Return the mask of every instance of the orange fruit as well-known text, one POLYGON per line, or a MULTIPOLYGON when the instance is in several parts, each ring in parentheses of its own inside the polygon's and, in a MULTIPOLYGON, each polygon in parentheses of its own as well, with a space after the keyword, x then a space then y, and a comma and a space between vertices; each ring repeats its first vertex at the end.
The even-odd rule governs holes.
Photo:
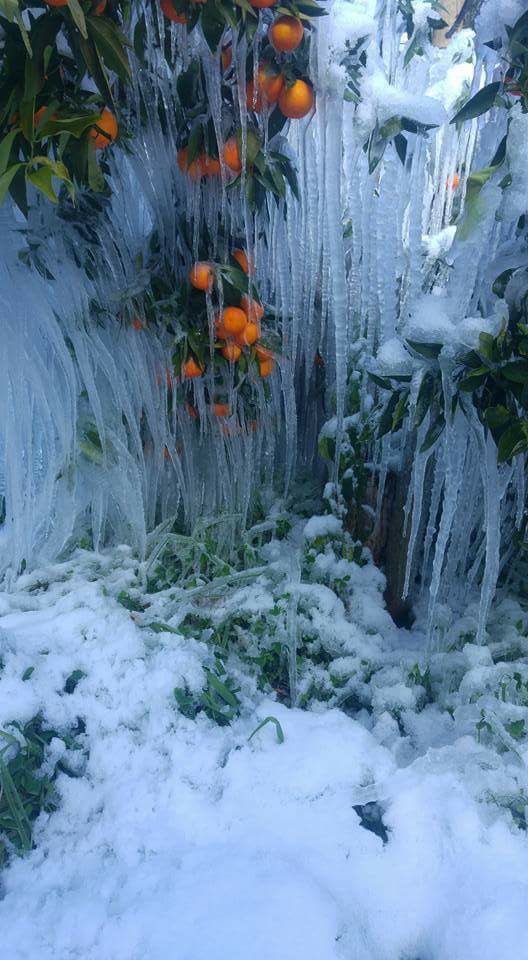
POLYGON ((96 149, 105 149, 112 141, 116 139, 118 132, 118 126, 116 118, 112 112, 106 107, 97 122, 97 128, 92 128, 89 132, 89 137, 92 141, 96 149))
POLYGON ((274 6, 277 0, 250 0, 250 5, 254 8, 259 9, 268 8, 274 6))
POLYGON ((210 157, 205 154, 201 154, 199 161, 202 172, 204 176, 209 177, 220 175, 221 167, 219 159, 214 157, 210 157))
POLYGON ((226 359, 231 362, 236 362, 240 357, 242 352, 241 347, 234 343, 228 343, 223 347, 222 351, 222 356, 226 359))
POLYGON ((244 294, 241 299, 241 307, 246 315, 248 322, 250 322, 258 324, 264 314, 264 309, 258 301, 249 299, 248 295, 244 294))
POLYGON ((188 21, 184 13, 179 13, 175 8, 172 0, 160 0, 160 4, 163 14, 170 20, 177 23, 184 24, 188 21))
MULTIPOLYGON (((37 128, 39 127, 42 119, 47 109, 46 104, 37 110, 34 115, 34 127, 37 128)), ((52 114, 52 115, 48 117, 48 120, 56 120, 57 118, 56 114, 52 114)))
POLYGON ((215 416, 220 417, 226 417, 230 416, 231 411, 229 406, 230 405, 218 402, 215 402, 213 406, 215 416))
POLYGON ((229 335, 225 328, 221 317, 217 316, 215 320, 215 326, 217 337, 221 339, 228 339, 229 335))
POLYGON ((221 62, 223 71, 226 72, 231 65, 232 61, 232 47, 231 43, 230 43, 222 47, 221 56, 221 62))
POLYGON ((262 346, 258 345, 255 351, 257 356, 260 361, 264 361, 273 360, 273 353, 269 349, 262 346))
POLYGON ((187 360, 183 365, 182 370, 183 377, 188 379, 193 378, 199 377, 203 374, 204 370, 203 366, 199 365, 193 356, 190 356, 187 360))
POLYGON ((103 14, 106 8, 107 4, 107 0, 100 0, 100 2, 96 4, 93 11, 96 16, 99 16, 103 14))
POLYGON ((284 75, 276 70, 272 65, 265 62, 261 62, 258 68, 256 80, 256 93, 253 79, 246 85, 246 96, 248 109, 260 112, 264 107, 277 102, 284 86, 284 75))
POLYGON ((244 329, 236 338, 236 342, 241 346, 251 346, 257 341, 260 335, 260 328, 257 322, 249 321, 244 329))
POLYGON ((304 33, 304 28, 302 22, 296 17, 284 15, 277 18, 271 26, 268 32, 268 36, 271 44, 277 52, 291 52, 297 48, 302 41, 304 33))
POLYGON ((51 6, 56 7, 66 6, 68 2, 68 0, 45 0, 46 3, 51 6))
POLYGON ((238 143, 236 136, 232 136, 225 142, 223 158, 226 164, 232 171, 238 174, 242 171, 242 165, 238 143))
POLYGON ((247 323, 247 317, 245 313, 242 309, 235 307, 228 307, 223 311, 222 318, 222 322, 223 328, 229 336, 235 336, 241 333, 244 329, 247 323))
POLYGON ((139 331, 143 328, 143 326, 142 322, 139 318, 135 318, 133 321, 132 325, 134 330, 139 331))
POLYGON ((196 289, 202 291, 210 291, 212 288, 214 277, 214 272, 211 264, 204 262, 196 262, 190 271, 189 278, 191 285, 196 289))
POLYGON ((303 80, 296 80, 292 85, 284 89, 279 98, 279 107, 282 113, 287 117, 293 119, 299 119, 307 115, 314 107, 314 95, 311 86, 303 80))
POLYGON ((275 362, 272 357, 271 359, 261 360, 259 363, 259 373, 261 378, 265 378, 271 375, 274 368, 275 362))
POLYGON ((460 177, 456 172, 451 178, 447 178, 446 183, 446 187, 450 187, 452 191, 455 191, 458 187, 460 183, 460 177))
POLYGON ((202 164, 200 158, 196 158, 191 161, 191 163, 188 162, 188 150, 186 146, 178 150, 177 155, 177 161, 179 169, 190 177, 194 181, 200 180, 203 174, 202 164))
MULTIPOLYGON (((248 258, 246 253, 243 249, 237 248, 232 253, 232 257, 238 264, 244 273, 248 274, 249 270, 249 263, 248 258)), ((254 268, 252 263, 252 273, 254 268)))

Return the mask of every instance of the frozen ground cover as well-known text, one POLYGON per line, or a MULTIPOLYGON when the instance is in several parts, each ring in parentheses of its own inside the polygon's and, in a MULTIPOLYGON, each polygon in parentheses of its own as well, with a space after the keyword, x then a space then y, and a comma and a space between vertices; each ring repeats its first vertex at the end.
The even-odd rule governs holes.
POLYGON ((160 566, 148 569, 125 547, 101 554, 78 551, 72 559, 21 577, 13 592, 0 594, 3 665, 0 675, 0 729, 17 733, 11 722, 41 717, 43 724, 65 735, 75 729, 79 751, 68 750, 58 735, 49 745, 42 775, 61 758, 75 777, 60 772, 56 781, 58 809, 41 813, 33 828, 34 849, 21 859, 10 850, 1 878, 2 957, 47 960, 200 960, 254 957, 258 960, 498 960, 528 957, 525 922, 528 893, 527 793, 525 724, 528 720, 528 619, 515 601, 499 601, 492 614, 487 647, 475 644, 476 608, 452 623, 444 610, 441 651, 425 654, 422 634, 395 629, 382 604, 383 576, 328 517, 283 524, 283 539, 254 539, 252 578, 225 570, 204 590, 207 575, 183 592, 164 583, 160 566))

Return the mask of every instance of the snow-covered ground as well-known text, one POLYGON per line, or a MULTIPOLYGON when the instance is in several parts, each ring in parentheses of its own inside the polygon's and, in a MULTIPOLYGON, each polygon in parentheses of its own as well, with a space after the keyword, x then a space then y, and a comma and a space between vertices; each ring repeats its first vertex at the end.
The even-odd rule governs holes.
MULTIPOLYGON (((488 799, 515 789, 523 796, 527 751, 520 739, 506 749, 491 738, 480 744, 473 731, 496 670, 485 648, 463 643, 452 655, 458 667, 438 654, 429 658, 432 679, 451 677, 435 700, 419 707, 421 686, 402 682, 416 654, 417 637, 401 632, 402 651, 395 654, 396 632, 391 632, 381 601, 364 615, 379 623, 353 642, 381 646, 382 662, 372 680, 372 707, 353 718, 338 708, 314 701, 309 710, 291 709, 259 690, 253 679, 241 680, 243 708, 232 724, 220 727, 202 713, 190 720, 177 711, 173 690, 185 681, 192 690, 201 686, 207 644, 182 633, 146 630, 143 618, 116 602, 120 591, 134 588, 137 569, 129 549, 122 548, 105 555, 79 554, 71 561, 22 578, 14 593, 0 595, 0 635, 4 665, 0 677, 0 729, 15 719, 26 721, 40 712, 55 729, 66 729, 84 718, 87 762, 80 778, 59 777, 60 809, 37 820, 34 850, 24 858, 14 858, 0 876, 0 957, 12 960, 400 960, 523 960, 528 957, 528 842, 506 805, 488 799), (374 800, 382 814, 381 837, 367 828, 361 807, 374 800), (285 733, 282 744, 270 722, 248 741, 259 721, 272 714, 285 733), (72 671, 85 673, 71 694, 63 688, 72 671)), ((338 603, 328 614, 327 630, 359 632, 338 603)), ((506 604, 497 616, 497 635, 507 644, 515 614, 506 604)), ((239 607, 259 599, 258 585, 234 598, 239 607)))

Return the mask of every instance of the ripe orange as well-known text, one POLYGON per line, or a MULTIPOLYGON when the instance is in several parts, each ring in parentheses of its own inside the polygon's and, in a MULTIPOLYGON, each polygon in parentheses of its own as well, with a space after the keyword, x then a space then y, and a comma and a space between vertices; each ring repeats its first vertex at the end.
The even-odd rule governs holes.
POLYGON ((68 0, 45 0, 46 3, 51 6, 56 7, 66 6, 68 2, 68 0))
POLYGON ((189 277, 191 285, 196 289, 202 291, 210 291, 212 288, 214 277, 214 272, 210 263, 198 261, 194 264, 190 272, 189 277))
POLYGON ((208 156, 204 153, 200 155, 199 161, 202 172, 204 176, 209 177, 220 175, 221 169, 220 162, 218 158, 208 156))
MULTIPOLYGON (((232 257, 238 264, 244 273, 248 274, 249 270, 249 264, 247 255, 245 251, 237 247, 232 253, 232 257)), ((252 265, 252 273, 253 271, 253 263, 252 265)))
POLYGON ((118 126, 116 118, 112 112, 106 107, 97 122, 97 128, 92 128, 89 132, 89 137, 92 141, 96 149, 105 149, 112 141, 116 139, 118 132, 118 126))
POLYGON ((235 336, 241 333, 244 329, 247 323, 247 317, 245 313, 242 309, 235 307, 228 307, 223 311, 222 320, 223 328, 229 336, 235 336))
POLYGON ((271 375, 274 368, 275 362, 272 358, 267 360, 261 360, 259 363, 259 373, 261 378, 265 378, 271 375))
POLYGON ((258 345, 255 351, 257 356, 260 361, 264 361, 273 360, 273 353, 269 349, 262 346, 258 345))
POLYGON ((287 117, 293 119, 299 119, 307 115, 314 108, 314 95, 311 86, 302 80, 296 80, 292 86, 285 88, 279 98, 279 107, 282 113, 287 117))
POLYGON ((244 294, 241 299, 241 307, 246 315, 248 322, 258 324, 264 314, 264 309, 258 301, 249 299, 248 295, 244 294))
POLYGON ((242 171, 242 165, 237 138, 236 136, 231 136, 226 142, 224 148, 224 160, 227 166, 234 172, 238 174, 242 171))
POLYGON ((95 5, 94 11, 93 11, 96 16, 99 16, 103 14, 106 8, 107 4, 107 0, 100 0, 100 2, 95 5))
POLYGON ((215 328, 217 337, 221 339, 228 339, 229 335, 224 326, 221 316, 217 316, 215 319, 215 328))
POLYGON ((272 45, 277 52, 291 52, 297 48, 302 41, 304 33, 304 28, 302 22, 296 17, 284 15, 277 18, 271 26, 268 32, 268 36, 272 45))
POLYGON ((132 325, 134 330, 139 331, 143 328, 143 326, 142 322, 139 318, 135 318, 133 321, 132 325))
POLYGON ((199 365, 193 356, 190 356, 187 360, 183 365, 182 370, 182 374, 184 378, 195 378, 201 376, 204 371, 204 367, 199 365))
POLYGON ((234 343, 228 343, 222 350, 222 356, 226 359, 231 362, 236 362, 240 357, 242 352, 240 346, 234 343))
MULTIPOLYGON (((46 104, 37 110, 34 115, 34 127, 38 128, 45 113, 47 109, 46 104)), ((47 120, 56 120, 57 118, 56 114, 52 114, 47 120)))
POLYGON ((241 346, 251 346, 257 341, 260 335, 260 329, 259 324, 253 321, 249 321, 242 332, 236 337, 236 342, 241 346))
POLYGON ((218 417, 226 417, 230 416, 231 411, 229 406, 230 405, 218 402, 215 402, 213 406, 214 414, 218 417))
POLYGON ((277 0, 250 0, 250 5, 254 8, 259 9, 268 8, 274 6, 277 0))
POLYGON ((246 85, 246 96, 248 109, 260 112, 264 107, 277 102, 284 86, 284 75, 278 71, 270 64, 265 62, 259 64, 256 81, 256 93, 253 79, 246 85))
POLYGON ((177 155, 177 162, 180 170, 191 178, 191 180, 196 181, 200 180, 204 172, 202 163, 200 158, 196 157, 189 164, 188 159, 188 150, 186 146, 178 150, 177 155))
POLYGON ((160 4, 163 14, 170 20, 177 23, 184 24, 187 22, 186 14, 178 13, 173 4, 173 0, 160 0, 160 4))
POLYGON ((221 56, 222 69, 225 73, 231 65, 232 61, 232 47, 231 43, 230 43, 222 47, 221 56))

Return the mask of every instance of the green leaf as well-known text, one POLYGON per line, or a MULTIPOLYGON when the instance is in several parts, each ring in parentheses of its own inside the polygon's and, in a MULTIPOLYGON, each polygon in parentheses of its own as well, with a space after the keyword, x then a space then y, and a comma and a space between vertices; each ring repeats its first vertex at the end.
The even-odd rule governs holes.
POLYGON ((482 366, 473 371, 467 376, 460 380, 458 385, 460 389, 466 392, 472 392, 484 384, 490 373, 489 368, 482 366))
POLYGON ((269 716, 262 720, 248 738, 248 742, 265 726, 269 723, 272 723, 275 727, 277 742, 281 745, 285 739, 282 727, 279 721, 274 716, 269 716))
POLYGON ((407 149, 408 142, 406 138, 399 132, 394 138, 394 146, 396 150, 398 156, 402 164, 404 165, 406 161, 407 149))
POLYGON ((67 133, 78 139, 90 128, 96 125, 101 116, 100 111, 88 114, 80 114, 68 116, 44 119, 37 132, 37 139, 44 139, 51 136, 67 133))
POLYGON ((206 668, 205 671, 209 684, 225 703, 235 708, 238 708, 240 704, 239 698, 213 673, 206 668))
POLYGON ((87 158, 88 180, 90 186, 92 190, 97 193, 103 192, 105 185, 105 180, 98 163, 96 151, 93 142, 89 142, 87 145, 87 158))
POLYGON ((371 371, 367 371, 368 377, 379 387, 385 390, 392 390, 392 385, 389 379, 381 377, 376 374, 372 373, 371 371))
POLYGON ((422 422, 430 406, 434 396, 435 378, 430 372, 427 372, 421 382, 418 393, 415 414, 415 426, 419 426, 422 422))
POLYGON ((377 126, 372 132, 368 141, 368 150, 367 148, 368 157, 369 173, 372 174, 381 161, 387 147, 389 140, 381 135, 381 132, 377 126))
POLYGON ((123 590, 117 596, 117 602, 131 612, 144 612, 145 608, 145 605, 123 590))
POLYGON ((505 363, 500 369, 501 375, 511 382, 520 383, 528 383, 528 360, 520 359, 505 363))
POLYGON ((28 164, 26 168, 26 179, 30 182, 54 203, 58 203, 58 198, 53 187, 52 178, 53 175, 50 167, 43 165, 35 169, 30 169, 28 164))
POLYGON ((422 444, 419 452, 422 453, 426 452, 439 438, 445 426, 445 419, 443 411, 442 411, 429 428, 422 444))
POLYGON ((394 432, 398 427, 405 415, 408 403, 408 391, 403 391, 399 398, 398 402, 395 407, 392 417, 391 426, 391 431, 394 432))
POLYGON ((381 415, 378 426, 378 437, 380 438, 387 434, 392 428, 393 415, 400 399, 400 394, 398 391, 394 391, 388 401, 381 415))
POLYGON ((487 407, 484 414, 485 420, 494 435, 498 434, 504 430, 512 421, 512 414, 507 408, 501 405, 496 405, 498 406, 487 407))
POLYGON ((116 111, 113 95, 102 59, 99 51, 91 38, 78 37, 77 40, 80 52, 85 62, 88 72, 95 83, 101 95, 109 107, 116 111))
POLYGON ((87 22, 90 35, 103 60, 108 68, 116 73, 119 78, 125 82, 131 77, 131 71, 128 56, 125 49, 126 41, 114 22, 108 19, 89 16, 87 22))
POLYGON ((502 463, 510 459, 514 456, 524 452, 528 449, 528 441, 526 431, 523 427, 523 421, 518 420, 505 430, 502 434, 498 443, 498 462, 502 463))
POLYGON ((467 101, 459 111, 455 114, 450 123, 461 122, 475 118, 488 111, 493 106, 501 85, 498 81, 486 85, 467 101))
POLYGON ((0 143, 0 176, 6 171, 9 160, 10 153, 15 139, 18 133, 18 130, 13 130, 6 135, 0 143))
POLYGON ((28 100, 21 100, 19 110, 20 118, 20 122, 23 134, 28 142, 32 142, 34 138, 34 114, 35 100, 33 98, 28 100))
POLYGON ((16 174, 24 165, 23 163, 16 163, 7 169, 0 177, 0 205, 2 204, 14 178, 16 174))
POLYGON ((512 738, 516 740, 520 740, 524 738, 526 734, 525 725, 525 719, 520 719, 518 720, 509 722, 504 725, 506 731, 512 738))
POLYGON ((82 9, 78 1, 79 0, 67 0, 69 9, 73 20, 80 32, 83 38, 87 39, 88 35, 85 17, 82 9))
POLYGON ((77 669, 72 672, 68 677, 65 682, 64 688, 64 692, 68 694, 72 694, 81 680, 87 676, 83 670, 77 669))
POLYGON ((225 29, 226 23, 220 9, 217 9, 213 3, 207 3, 201 12, 200 23, 204 36, 211 52, 215 54, 225 29))
POLYGON ((437 359, 442 349, 443 345, 438 343, 429 343, 407 339, 406 341, 411 348, 414 351, 425 358, 430 359, 437 359))

